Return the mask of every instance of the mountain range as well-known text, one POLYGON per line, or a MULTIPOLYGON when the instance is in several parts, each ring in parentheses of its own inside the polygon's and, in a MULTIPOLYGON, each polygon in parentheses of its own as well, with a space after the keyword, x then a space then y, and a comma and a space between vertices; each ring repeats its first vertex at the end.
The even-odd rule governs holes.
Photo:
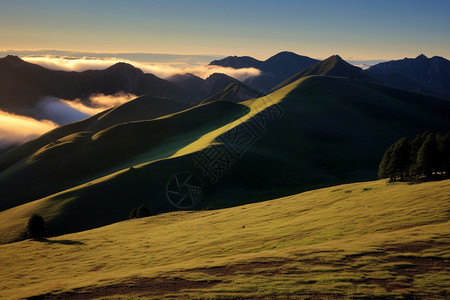
POLYGON ((141 70, 127 63, 118 63, 104 70, 90 70, 82 72, 71 72, 50 70, 35 64, 26 62, 16 56, 10 55, 0 59, 0 110, 21 115, 25 115, 40 119, 43 114, 36 108, 43 97, 51 96, 62 99, 69 100, 79 99, 86 105, 91 106, 90 96, 97 94, 113 95, 120 92, 129 94, 168 98, 177 101, 186 108, 199 103, 233 83, 239 86, 239 92, 235 97, 235 101, 247 100, 261 94, 237 80, 224 74, 214 73, 205 80, 193 75, 178 75, 165 80, 151 74, 145 73, 141 70))
POLYGON ((165 79, 173 83, 185 91, 189 95, 195 95, 190 103, 192 105, 198 104, 203 100, 220 92, 225 88, 232 85, 237 89, 231 98, 228 99, 229 101, 238 102, 258 97, 264 93, 259 92, 236 79, 225 74, 215 73, 204 79, 189 73, 184 74, 176 74, 165 79))
POLYGON ((369 75, 379 80, 384 84, 389 86, 407 89, 427 94, 432 94, 445 97, 450 97, 450 61, 444 58, 436 56, 429 58, 422 54, 413 59, 411 58, 405 58, 400 60, 385 62, 372 66, 366 70, 369 75))
POLYGON ((275 86, 293 75, 320 61, 318 60, 303 56, 291 52, 283 51, 263 61, 258 60, 251 57, 245 56, 240 57, 236 56, 230 56, 220 60, 215 60, 210 63, 210 65, 216 65, 224 67, 229 67, 237 69, 244 68, 255 68, 262 71, 261 75, 244 80, 244 83, 259 91, 268 92, 275 86))
MULTIPOLYGON (((424 131, 447 131, 450 127, 450 103, 448 99, 388 86, 368 72, 349 64, 336 55, 297 71, 275 85, 270 93, 259 95, 255 88, 225 75, 215 74, 204 80, 191 74, 173 76, 166 81, 121 63, 103 71, 71 72, 51 71, 11 57, 2 60, 2 64, 16 64, 16 75, 22 67, 33 72, 33 77, 19 77, 22 85, 30 84, 30 94, 40 91, 37 87, 47 86, 45 91, 67 93, 77 91, 66 78, 85 78, 86 74, 94 74, 92 86, 84 85, 85 93, 102 90, 111 93, 123 89, 135 93, 151 85, 135 85, 134 77, 146 82, 152 78, 161 83, 160 90, 148 92, 131 101, 104 111, 87 119, 62 126, 0 155, 0 219, 9 221, 0 223, 0 242, 9 242, 23 238, 24 222, 33 212, 38 212, 48 220, 48 233, 54 235, 94 228, 126 219, 133 208, 145 204, 154 214, 180 209, 169 200, 170 184, 184 174, 191 174, 189 178, 197 178, 197 192, 202 195, 199 203, 191 203, 194 209, 227 207, 266 200, 315 188, 376 178, 378 165, 386 148, 402 136, 412 137, 424 131), (193 98, 183 98, 196 93, 212 94, 199 101, 193 98), (173 88, 169 97, 162 91, 166 87, 173 88), (32 81, 41 71, 44 77, 37 82, 32 81), (116 79, 102 81, 104 77, 116 79)), ((237 67, 246 67, 258 61, 248 57, 225 60, 237 67)))

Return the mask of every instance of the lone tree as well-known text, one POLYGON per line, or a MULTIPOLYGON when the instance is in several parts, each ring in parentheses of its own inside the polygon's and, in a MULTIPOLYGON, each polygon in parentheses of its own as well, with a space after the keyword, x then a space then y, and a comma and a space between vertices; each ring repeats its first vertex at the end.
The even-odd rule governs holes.
POLYGON ((42 238, 45 234, 45 222, 43 217, 39 215, 35 214, 33 214, 28 221, 27 228, 28 237, 38 239, 42 238))

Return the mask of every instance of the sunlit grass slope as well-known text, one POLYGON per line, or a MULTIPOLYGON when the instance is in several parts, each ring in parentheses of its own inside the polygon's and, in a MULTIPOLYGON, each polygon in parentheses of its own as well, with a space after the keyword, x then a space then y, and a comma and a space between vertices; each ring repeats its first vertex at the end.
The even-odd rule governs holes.
POLYGON ((189 144, 205 134, 234 120, 246 114, 249 109, 245 106, 227 102, 218 102, 192 108, 181 112, 163 116, 156 119, 151 117, 151 109, 139 106, 137 110, 142 110, 141 115, 147 111, 149 120, 141 116, 139 121, 121 122, 120 118, 131 113, 127 107, 135 103, 130 103, 102 114, 96 119, 94 123, 80 131, 68 134, 47 144, 38 150, 33 152, 14 165, 0 173, 0 195, 1 199, 0 208, 7 208, 27 202, 27 199, 37 199, 74 186, 78 185, 132 166, 170 156, 184 146, 189 144), (120 113, 114 112, 120 108, 120 113), (22 188, 26 182, 26 189, 22 188))
MULTIPOLYGON (((368 298, 401 298, 448 299, 450 272, 450 180, 410 185, 402 183, 390 184, 383 180, 342 185, 311 191, 274 200, 221 210, 171 213, 135 220, 126 221, 92 230, 39 241, 28 240, 0 246, 1 298, 10 299, 47 294, 48 299, 58 298, 70 299, 106 297, 129 298, 146 297, 158 299, 165 298, 250 298, 283 299, 309 296, 315 298, 338 299, 343 297, 368 298)), ((9 221, 0 216, 2 224, 9 221)))
POLYGON ((37 138, 15 148, 11 151, 0 156, 0 172, 25 158, 46 145, 52 142, 71 134, 83 131, 98 131, 121 123, 142 120, 150 120, 187 109, 188 107, 173 99, 161 98, 144 95, 124 104, 104 111, 91 117, 81 121, 61 126, 37 138))
MULTIPOLYGON (((437 131, 450 129, 450 106, 447 101, 394 89, 354 79, 320 76, 304 77, 269 95, 239 104, 219 101, 210 103, 177 113, 155 119, 118 124, 100 131, 78 132, 46 145, 0 174, 1 207, 6 208, 25 203, 24 207, 16 207, 2 213, 2 218, 12 218, 10 224, 19 224, 34 212, 44 215, 49 221, 49 234, 54 235, 89 229, 127 219, 129 213, 134 207, 144 204, 156 213, 174 210, 166 198, 166 186, 171 177, 182 170, 192 172, 207 183, 203 199, 195 209, 228 207, 266 200, 311 189, 343 183, 375 179, 379 162, 387 146, 403 136, 413 136, 426 130, 437 131), (218 177, 214 184, 196 164, 204 151, 228 153, 230 147, 240 147, 247 145, 238 157, 227 157, 232 161, 218 177), (251 127, 254 134, 239 136, 235 133, 244 131, 251 127), (226 139, 236 137, 234 144, 226 143, 226 139), (78 222, 81 215, 84 222, 78 222)), ((7 241, 19 239, 22 228, 13 225, 0 228, 0 232, 9 234, 7 241)))

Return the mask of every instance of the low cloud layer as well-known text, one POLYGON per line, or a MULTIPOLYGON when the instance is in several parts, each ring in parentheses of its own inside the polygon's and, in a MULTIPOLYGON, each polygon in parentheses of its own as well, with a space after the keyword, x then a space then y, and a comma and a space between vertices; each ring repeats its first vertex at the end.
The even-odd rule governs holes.
POLYGON ((61 102, 73 109, 89 116, 99 113, 109 108, 123 104, 137 97, 137 95, 120 92, 114 95, 94 94, 90 95, 89 100, 91 105, 87 106, 78 99, 69 101, 70 100, 61 100, 61 102))
POLYGON ((0 110, 0 150, 3 150, 9 147, 19 144, 37 137, 57 127, 56 123, 46 120, 40 121, 32 118, 8 113, 0 110))
POLYGON ((23 56, 22 59, 32 63, 38 64, 44 67, 55 70, 77 71, 94 70, 101 70, 109 67, 119 62, 126 62, 140 69, 146 73, 151 73, 161 78, 166 78, 172 75, 178 74, 191 73, 204 79, 214 73, 223 73, 240 80, 244 80, 250 77, 259 75, 261 71, 257 69, 253 68, 233 69, 235 68, 207 65, 193 65, 189 63, 182 62, 164 63, 150 63, 114 58, 82 57, 54 56, 47 55, 43 56, 23 56))
POLYGON ((35 118, 8 113, 0 110, 0 151, 5 149, 25 142, 37 137, 58 126, 82 120, 107 109, 125 103, 137 97, 135 95, 122 93, 112 95, 95 94, 90 96, 90 106, 86 105, 79 100, 71 101, 61 99, 54 97, 45 97, 39 100, 32 112, 35 118))

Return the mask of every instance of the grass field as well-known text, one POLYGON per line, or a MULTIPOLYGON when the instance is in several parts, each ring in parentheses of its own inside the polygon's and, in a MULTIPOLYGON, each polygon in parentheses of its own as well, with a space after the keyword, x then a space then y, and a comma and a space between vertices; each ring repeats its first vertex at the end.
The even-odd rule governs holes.
POLYGON ((0 245, 0 290, 2 299, 12 299, 42 295, 41 299, 63 299, 192 298, 198 299, 219 298, 284 299, 288 297, 301 299, 309 297, 328 299, 351 298, 409 298, 444 299, 450 297, 450 180, 417 184, 389 183, 381 180, 342 185, 303 193, 274 200, 218 210, 189 212, 174 212, 146 218, 126 221, 87 231, 56 237, 41 241, 27 240, 15 243, 0 245))

